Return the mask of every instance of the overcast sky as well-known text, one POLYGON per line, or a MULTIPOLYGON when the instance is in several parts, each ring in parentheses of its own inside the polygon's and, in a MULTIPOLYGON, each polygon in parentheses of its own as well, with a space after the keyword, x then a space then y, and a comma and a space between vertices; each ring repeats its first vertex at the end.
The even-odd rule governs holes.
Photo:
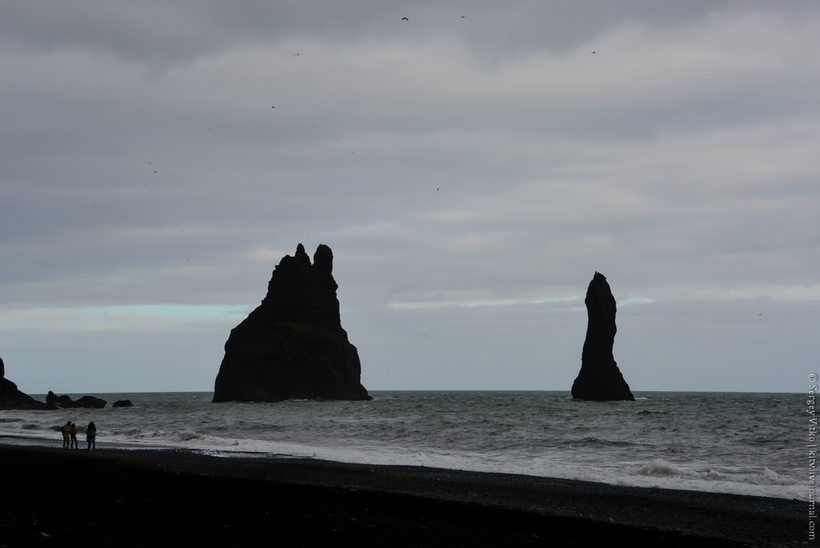
POLYGON ((455 2, 192 0, 11 0, 0 3, 0 347, 8 377, 29 393, 212 390, 229 332, 263 299, 273 267, 301 241, 311 256, 320 242, 332 247, 343 325, 359 351, 366 389, 569 389, 579 370, 587 319, 583 297, 596 270, 606 275, 618 303, 615 358, 632 390, 808 391, 807 374, 820 371, 817 344, 820 322, 820 7, 817 2, 687 1, 455 2))

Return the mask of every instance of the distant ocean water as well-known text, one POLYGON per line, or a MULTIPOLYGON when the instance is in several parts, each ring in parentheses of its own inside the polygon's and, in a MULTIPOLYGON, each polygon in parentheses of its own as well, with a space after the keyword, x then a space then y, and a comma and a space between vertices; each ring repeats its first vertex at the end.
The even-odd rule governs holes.
POLYGON ((374 401, 291 401, 275 403, 211 403, 212 393, 162 393, 94 394, 110 402, 106 408, 51 411, 0 411, 0 443, 61 445, 60 428, 68 419, 83 427, 93 420, 98 428, 97 447, 154 448, 183 448, 221 456, 281 455, 373 464, 414 465, 587 480, 615 484, 744 494, 805 500, 808 495, 807 420, 804 396, 797 394, 636 392, 637 402, 574 402, 566 391, 373 391, 374 401), (110 404, 119 399, 131 399, 134 408, 112 408, 110 404))

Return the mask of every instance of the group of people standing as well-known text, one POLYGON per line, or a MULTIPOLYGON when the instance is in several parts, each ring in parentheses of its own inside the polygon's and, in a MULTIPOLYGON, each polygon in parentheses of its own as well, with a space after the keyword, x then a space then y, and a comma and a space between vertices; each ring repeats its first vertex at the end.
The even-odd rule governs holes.
MULTIPOLYGON (((77 437, 78 430, 75 424, 69 421, 62 428, 63 445, 62 446, 63 449, 79 449, 77 437)), ((95 442, 97 431, 94 423, 92 420, 87 427, 86 432, 86 438, 88 445, 88 450, 95 449, 95 442)))

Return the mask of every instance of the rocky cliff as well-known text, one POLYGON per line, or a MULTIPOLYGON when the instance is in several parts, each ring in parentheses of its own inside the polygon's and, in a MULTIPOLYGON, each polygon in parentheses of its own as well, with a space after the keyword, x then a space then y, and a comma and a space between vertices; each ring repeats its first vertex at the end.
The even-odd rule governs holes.
POLYGON ((332 275, 333 254, 328 246, 320 245, 315 252, 313 264, 300 243, 294 256, 286 255, 275 268, 264 300, 245 320, 232 330, 225 347, 225 354, 215 383, 214 402, 235 401, 279 401, 289 399, 324 399, 367 400, 371 398, 360 382, 361 368, 357 350, 349 341, 340 321, 339 303, 336 293, 338 287, 332 275))
POLYGON ((583 347, 581 369, 572 386, 573 399, 602 401, 619 400, 634 400, 634 396, 618 368, 613 356, 614 337, 617 331, 615 320, 616 312, 616 303, 608 283, 603 275, 596 272, 589 285, 585 301, 588 313, 588 325, 586 339, 583 347))
POLYGON ((39 410, 46 409, 53 409, 53 407, 48 406, 44 403, 36 400, 30 396, 20 391, 15 383, 5 378, 5 372, 3 360, 0 357, 0 409, 35 409, 39 410))

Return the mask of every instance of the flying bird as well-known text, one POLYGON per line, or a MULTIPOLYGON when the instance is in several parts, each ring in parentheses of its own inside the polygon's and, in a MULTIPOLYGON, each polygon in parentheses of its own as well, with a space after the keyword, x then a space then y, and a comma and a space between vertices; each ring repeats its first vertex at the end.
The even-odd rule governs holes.
POLYGON ((404 21, 408 21, 409 23, 409 19, 407 17, 403 17, 402 20, 404 21))

